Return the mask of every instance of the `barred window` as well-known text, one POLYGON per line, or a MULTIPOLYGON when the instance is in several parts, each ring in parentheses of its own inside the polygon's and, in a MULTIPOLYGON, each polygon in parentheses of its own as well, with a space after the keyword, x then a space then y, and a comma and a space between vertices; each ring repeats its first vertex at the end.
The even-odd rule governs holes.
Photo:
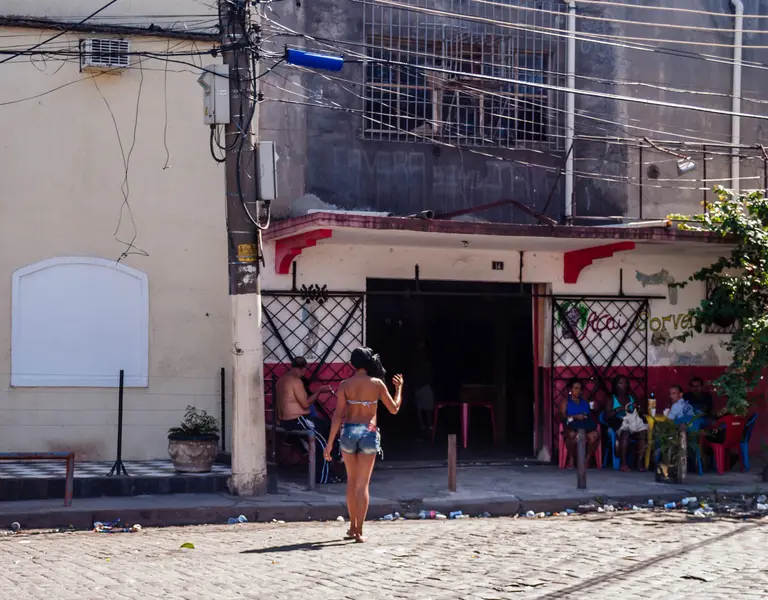
POLYGON ((419 142, 437 141, 470 146, 562 148, 563 94, 524 82, 559 85, 564 55, 559 49, 559 44, 493 27, 488 31, 468 32, 466 26, 432 25, 426 23, 412 24, 410 15, 407 20, 391 15, 389 24, 384 11, 373 11, 367 18, 367 60, 365 72, 365 100, 362 135, 364 139, 419 142))

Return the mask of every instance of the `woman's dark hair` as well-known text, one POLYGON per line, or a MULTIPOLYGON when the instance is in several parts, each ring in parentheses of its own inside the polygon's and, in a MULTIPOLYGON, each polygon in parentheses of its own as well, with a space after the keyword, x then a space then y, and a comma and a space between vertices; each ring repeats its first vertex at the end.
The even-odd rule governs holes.
POLYGON ((572 389, 574 385, 578 384, 582 386, 583 389, 583 385, 581 380, 577 378, 576 378, 569 380, 567 384, 567 389, 570 390, 572 389))
POLYGON ((616 395, 618 391, 618 385, 621 380, 626 380, 628 385, 627 388, 627 394, 631 393, 630 392, 629 387, 629 380, 626 376, 622 375, 616 375, 612 380, 612 395, 616 395))
POLYGON ((379 355, 374 353, 370 348, 365 347, 361 347, 354 350, 352 353, 350 362, 355 369, 364 369, 370 377, 378 378, 383 380, 386 376, 386 372, 381 362, 379 355))
POLYGON ((684 389, 681 385, 677 384, 671 386, 671 389, 677 389, 681 395, 684 394, 684 389))

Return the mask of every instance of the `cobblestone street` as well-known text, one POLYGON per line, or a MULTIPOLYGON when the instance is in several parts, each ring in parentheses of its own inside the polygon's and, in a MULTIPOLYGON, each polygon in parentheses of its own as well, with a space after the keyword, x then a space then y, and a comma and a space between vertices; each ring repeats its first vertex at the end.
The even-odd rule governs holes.
POLYGON ((639 513, 539 520, 517 519, 373 523, 366 529, 371 541, 361 546, 340 540, 345 528, 339 523, 253 524, 144 530, 134 534, 100 534, 88 532, 16 536, 0 540, 0 598, 18 600, 164 599, 209 600, 308 598, 365 600, 371 598, 464 598, 468 599, 585 598, 764 598, 768 596, 768 569, 764 559, 768 536, 768 521, 698 520, 675 514, 639 513), (180 549, 188 541, 196 548, 180 549))

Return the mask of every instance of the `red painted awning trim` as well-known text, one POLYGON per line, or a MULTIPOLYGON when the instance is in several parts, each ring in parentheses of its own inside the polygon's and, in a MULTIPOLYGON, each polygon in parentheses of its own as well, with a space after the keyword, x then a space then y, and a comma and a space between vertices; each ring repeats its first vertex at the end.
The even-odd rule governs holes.
POLYGON ((265 241, 276 240, 318 228, 342 228, 440 233, 471 235, 494 235, 498 236, 575 239, 650 241, 660 242, 719 243, 731 243, 728 239, 711 232, 687 231, 671 227, 642 227, 638 228, 614 227, 559 226, 457 221, 350 214, 328 212, 310 214, 305 216, 274 222, 264 236, 265 241))
POLYGON ((291 264, 295 258, 301 254, 304 249, 315 246, 318 241, 332 237, 332 229, 323 228, 313 230, 277 240, 275 254, 275 270, 277 274, 289 274, 291 264))
POLYGON ((613 256, 617 252, 634 250, 636 246, 635 242, 630 241, 621 242, 569 251, 564 253, 564 282, 567 284, 576 284, 582 270, 593 263, 593 261, 613 256))

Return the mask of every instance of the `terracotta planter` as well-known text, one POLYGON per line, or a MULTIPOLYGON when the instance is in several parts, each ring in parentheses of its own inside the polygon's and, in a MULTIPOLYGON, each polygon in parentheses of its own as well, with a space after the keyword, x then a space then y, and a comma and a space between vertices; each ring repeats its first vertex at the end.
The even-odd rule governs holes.
POLYGON ((210 472, 218 451, 218 436, 205 436, 197 437, 175 436, 169 438, 169 444, 168 451, 177 472, 184 473, 205 473, 210 472))

